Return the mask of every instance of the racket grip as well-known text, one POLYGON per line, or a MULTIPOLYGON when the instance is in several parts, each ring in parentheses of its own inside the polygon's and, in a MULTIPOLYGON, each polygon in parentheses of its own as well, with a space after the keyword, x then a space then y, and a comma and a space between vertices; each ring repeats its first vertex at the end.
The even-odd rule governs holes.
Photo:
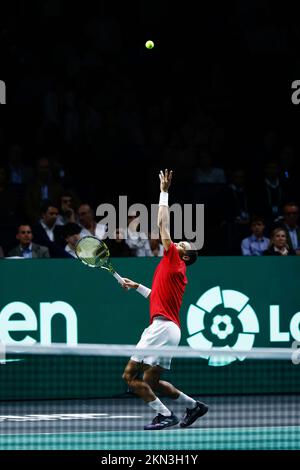
POLYGON ((124 279, 116 272, 114 272, 113 275, 117 281, 121 284, 125 283, 124 282, 124 279))
MULTIPOLYGON (((113 271, 113 275, 118 282, 122 285, 124 284, 124 280, 118 273, 114 272, 113 271)), ((128 290, 130 290, 130 287, 125 288, 128 290)))

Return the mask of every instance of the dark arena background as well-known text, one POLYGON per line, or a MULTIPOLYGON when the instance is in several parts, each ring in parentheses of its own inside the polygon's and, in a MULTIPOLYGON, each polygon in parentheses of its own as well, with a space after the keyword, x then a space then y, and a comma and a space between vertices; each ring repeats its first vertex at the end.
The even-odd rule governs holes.
MULTIPOLYGON (((300 202, 300 39, 298 15, 294 6, 264 0, 181 2, 162 0, 75 2, 60 0, 9 1, 1 4, 0 23, 0 458, 46 451, 53 457, 57 451, 93 451, 98 459, 137 456, 132 466, 145 463, 145 453, 158 456, 162 465, 183 454, 188 464, 194 464, 190 456, 217 456, 219 451, 269 451, 300 450, 300 370, 298 349, 300 342, 299 260, 300 250, 299 206, 300 202), (106 227, 96 209, 103 203, 116 209, 117 221, 113 238, 105 239, 113 267, 124 276, 150 287, 155 269, 164 256, 162 240, 156 238, 150 225, 151 206, 159 203, 159 170, 174 170, 168 203, 181 205, 183 220, 196 232, 197 205, 204 205, 204 218, 199 226, 205 243, 198 251, 198 262, 187 268, 188 283, 181 308, 181 340, 166 378, 190 396, 209 405, 209 412, 186 430, 178 426, 152 433, 143 428, 153 417, 153 410, 135 395, 122 378, 123 370, 149 321, 148 302, 134 291, 124 292, 109 273, 82 265, 75 256, 75 245, 82 237, 91 235, 103 240, 106 227), (139 214, 129 207, 138 202, 148 210, 148 231, 132 225, 139 214), (185 204, 192 206, 191 219, 184 219, 185 204), (120 208, 120 195, 127 197, 127 209, 120 208), (147 49, 146 41, 153 41, 155 47, 147 49)), ((185 234, 177 235, 175 215, 171 215, 171 238, 176 242, 192 239, 185 234)), ((174 413, 180 416, 184 410, 175 402, 174 413)), ((162 394, 161 400, 172 408, 171 400, 162 394)), ((129 459, 117 463, 129 466, 129 459)))

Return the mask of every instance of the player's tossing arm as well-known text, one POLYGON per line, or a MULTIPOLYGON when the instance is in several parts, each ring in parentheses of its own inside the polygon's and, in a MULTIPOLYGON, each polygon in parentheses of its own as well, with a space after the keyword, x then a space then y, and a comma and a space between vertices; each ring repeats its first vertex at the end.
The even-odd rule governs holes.
POLYGON ((136 289, 138 293, 139 293, 145 297, 146 298, 150 298, 151 291, 152 290, 141 284, 139 284, 127 278, 122 278, 124 279, 124 283, 122 285, 123 288, 127 290, 130 288, 136 289))
POLYGON ((165 172, 160 171, 159 175, 160 181, 160 192, 161 190, 160 196, 158 214, 158 221, 157 221, 160 232, 161 239, 165 250, 168 251, 171 243, 170 230, 170 216, 168 202, 168 190, 171 184, 172 176, 173 173, 171 169, 170 173, 166 168, 165 172))

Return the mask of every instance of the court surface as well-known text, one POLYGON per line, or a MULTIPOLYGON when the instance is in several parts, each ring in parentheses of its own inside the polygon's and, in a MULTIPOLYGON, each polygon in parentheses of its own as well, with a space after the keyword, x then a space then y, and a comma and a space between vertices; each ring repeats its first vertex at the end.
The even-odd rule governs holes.
MULTIPOLYGON (((182 429, 178 426, 160 431, 143 431, 143 425, 151 421, 154 415, 151 409, 137 398, 125 397, 105 399, 33 401, 19 402, 0 402, 0 450, 132 450, 191 450, 214 449, 300 449, 300 400, 298 395, 267 395, 252 396, 217 396, 201 397, 210 407, 209 412, 188 428, 182 429)), ((183 409, 169 400, 165 399, 166 405, 170 404, 173 411, 180 417, 183 409)))

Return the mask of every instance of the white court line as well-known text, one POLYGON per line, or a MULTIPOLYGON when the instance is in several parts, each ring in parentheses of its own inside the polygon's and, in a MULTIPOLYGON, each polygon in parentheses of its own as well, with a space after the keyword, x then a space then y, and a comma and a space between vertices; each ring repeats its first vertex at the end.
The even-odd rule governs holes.
POLYGON ((6 415, 0 415, 0 422, 23 422, 58 421, 82 420, 97 419, 138 419, 144 417, 141 415, 110 415, 107 413, 96 413, 68 414, 65 413, 61 414, 46 414, 6 415))

